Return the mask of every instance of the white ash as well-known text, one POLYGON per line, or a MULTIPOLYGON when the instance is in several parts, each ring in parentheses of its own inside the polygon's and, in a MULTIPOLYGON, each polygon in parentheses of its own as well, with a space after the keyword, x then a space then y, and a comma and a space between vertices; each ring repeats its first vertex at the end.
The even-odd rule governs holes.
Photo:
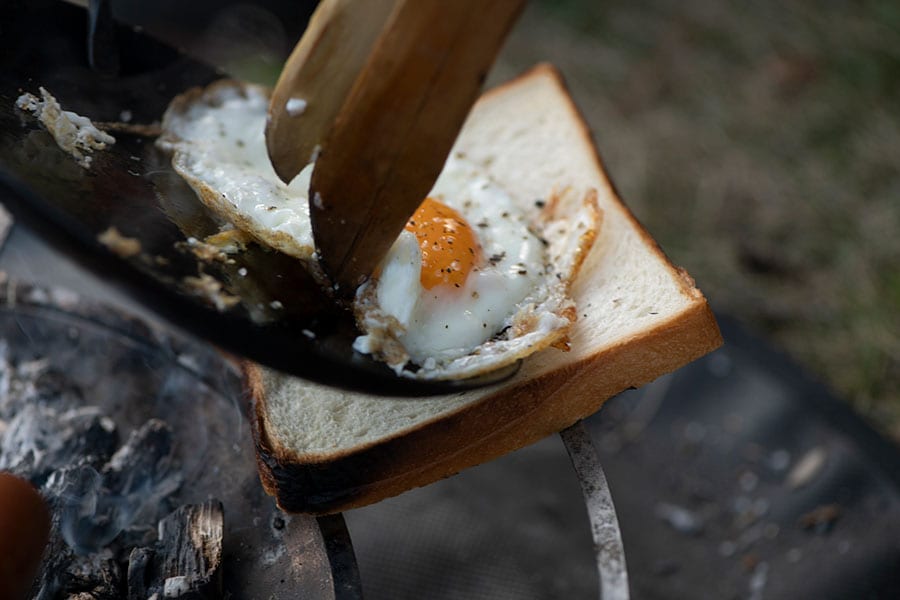
POLYGON ((163 598, 175 598, 183 595, 191 591, 190 583, 185 575, 166 578, 163 589, 163 598))
POLYGON ((109 458, 118 443, 118 433, 114 424, 95 407, 82 407, 60 411, 52 407, 30 402, 10 422, 7 431, 0 443, 0 470, 7 470, 26 477, 37 485, 41 485, 54 471, 75 464, 98 468, 109 458))
POLYGON ((9 349, 4 339, 0 341, 0 419, 9 422, 21 408, 29 404, 40 404, 51 403, 58 407, 64 406, 71 407, 81 403, 81 394, 79 389, 72 384, 65 375, 51 368, 45 359, 38 359, 23 361, 15 364, 9 360, 9 349))

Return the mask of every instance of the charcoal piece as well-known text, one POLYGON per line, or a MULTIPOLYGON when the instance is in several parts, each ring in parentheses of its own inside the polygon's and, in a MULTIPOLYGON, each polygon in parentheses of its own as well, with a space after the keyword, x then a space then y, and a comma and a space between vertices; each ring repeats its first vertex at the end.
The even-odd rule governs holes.
POLYGON ((132 432, 125 444, 114 453, 102 471, 110 488, 126 494, 146 487, 146 482, 156 482, 164 480, 174 470, 173 443, 173 434, 171 428, 164 421, 157 419, 150 419, 140 428, 132 432))
POLYGON ((89 556, 75 556, 68 566, 65 575, 64 588, 70 596, 80 593, 89 595, 96 600, 114 600, 121 597, 120 589, 123 583, 122 570, 110 551, 106 550, 89 556))
POLYGON ((48 500, 51 510, 51 529, 40 572, 33 588, 34 592, 31 596, 36 600, 52 600, 59 597, 64 597, 64 586, 70 578, 66 576, 69 564, 74 560, 74 553, 63 539, 60 533, 60 518, 58 507, 61 491, 67 486, 66 482, 70 476, 67 469, 60 469, 52 474, 42 490, 42 495, 48 500))
POLYGON ((39 371, 33 378, 33 385, 31 390, 32 396, 28 401, 37 401, 64 407, 81 406, 85 404, 82 391, 70 378, 67 374, 51 367, 39 371))
POLYGON ((154 551, 149 548, 143 547, 133 549, 130 554, 127 570, 127 580, 128 600, 145 600, 153 595, 149 589, 153 583, 153 562, 155 555, 154 551))
POLYGON ((97 600, 114 600, 120 598, 124 580, 121 568, 110 550, 106 550, 87 556, 76 556, 58 534, 52 536, 47 550, 45 562, 35 588, 34 600, 54 600, 58 598, 71 598, 80 596, 97 600))
POLYGON ((66 575, 68 565, 73 560, 74 552, 69 548, 55 529, 55 523, 45 553, 40 573, 34 586, 35 593, 31 596, 36 600, 53 600, 63 595, 65 585, 69 579, 66 575))
POLYGON ((55 505, 55 512, 59 519, 58 525, 59 533, 71 549, 78 555, 86 555, 97 552, 109 545, 129 523, 131 515, 127 501, 117 496, 104 486, 103 477, 95 470, 86 466, 63 469, 53 474, 52 480, 45 489, 52 489, 58 493, 55 505))
POLYGON ((170 595, 170 591, 181 588, 185 592, 197 592, 206 597, 219 597, 221 593, 221 570, 224 511, 222 503, 218 501, 209 501, 199 505, 184 505, 160 522, 159 533, 161 553, 164 557, 163 572, 166 578, 164 582, 164 596, 176 598, 184 595, 170 595))
POLYGON ((105 487, 127 504, 130 515, 130 523, 150 527, 157 522, 165 499, 180 487, 183 479, 180 468, 174 457, 173 433, 168 424, 158 419, 150 419, 140 428, 132 432, 125 444, 115 452, 102 471, 105 487))
POLYGON ((42 486, 52 471, 74 465, 85 465, 98 468, 109 460, 118 444, 118 431, 113 421, 105 416, 95 407, 86 407, 67 410, 60 412, 53 408, 38 404, 28 404, 8 424, 0 442, 0 470, 7 470, 27 478, 36 485, 42 486))
POLYGON ((143 548, 132 551, 129 561, 127 584, 129 600, 146 599, 156 594, 160 598, 203 599, 221 598, 222 592, 222 574, 221 570, 224 515, 222 503, 215 499, 198 505, 183 505, 159 522, 159 540, 153 549, 143 548))
POLYGON ((128 440, 99 471, 91 465, 77 465, 54 471, 44 489, 49 497, 55 497, 54 508, 59 517, 59 532, 68 545, 79 555, 94 553, 110 544, 125 531, 119 545, 143 544, 152 538, 153 528, 167 497, 181 486, 182 476, 175 467, 172 455, 173 447, 171 430, 163 421, 153 419, 132 433, 128 440))
POLYGON ((59 443, 47 456, 44 462, 47 467, 58 468, 65 465, 77 464, 99 468, 110 459, 119 443, 118 429, 113 421, 101 413, 99 408, 93 406, 68 410, 60 415, 59 443))

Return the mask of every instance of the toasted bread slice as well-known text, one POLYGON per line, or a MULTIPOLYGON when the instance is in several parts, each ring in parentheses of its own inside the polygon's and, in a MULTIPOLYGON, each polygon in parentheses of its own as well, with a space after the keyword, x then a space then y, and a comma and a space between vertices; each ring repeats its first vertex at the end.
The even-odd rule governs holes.
POLYGON ((598 410, 605 400, 626 389, 640 386, 717 348, 722 340, 709 305, 686 272, 674 266, 620 200, 604 171, 586 126, 554 67, 543 65, 484 95, 473 109, 453 149, 481 165, 522 203, 533 205, 535 200, 566 189, 577 200, 594 190, 604 216, 602 227, 572 289, 579 317, 570 334, 570 352, 547 348, 526 359, 518 375, 501 385, 452 395, 417 399, 378 397, 336 390, 286 376, 247 362, 244 366, 247 396, 252 405, 252 424, 262 482, 285 511, 324 514, 362 506, 435 481, 517 449, 563 429, 598 410))

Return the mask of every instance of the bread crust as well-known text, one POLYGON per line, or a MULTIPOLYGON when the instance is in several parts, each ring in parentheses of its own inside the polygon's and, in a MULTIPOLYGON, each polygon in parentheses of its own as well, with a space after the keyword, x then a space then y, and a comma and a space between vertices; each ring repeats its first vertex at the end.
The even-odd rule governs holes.
POLYGON ((494 393, 447 416, 371 446, 317 460, 286 455, 268 436, 264 389, 260 387, 258 367, 245 363, 246 399, 253 404, 256 419, 253 425, 262 482, 268 493, 276 497, 280 507, 289 512, 328 514, 366 505, 443 478, 539 440, 595 413, 607 399, 626 389, 639 387, 721 346, 721 337, 709 306, 701 299, 687 310, 654 329, 576 363, 494 393))
POLYGON ((648 329, 621 340, 582 359, 574 360, 546 373, 496 389, 457 410, 377 442, 319 456, 296 456, 291 450, 280 447, 270 432, 265 384, 259 366, 244 362, 245 399, 250 405, 261 480, 267 492, 275 497, 280 507, 289 512, 328 514, 363 506, 430 483, 542 439, 596 412, 607 399, 626 389, 641 386, 700 357, 722 345, 722 338, 710 307, 690 276, 674 265, 620 199, 606 173, 587 126, 556 68, 542 63, 517 79, 484 94, 487 99, 531 77, 551 77, 560 90, 577 122, 585 145, 593 149, 596 168, 641 238, 667 266, 690 302, 682 311, 648 329))

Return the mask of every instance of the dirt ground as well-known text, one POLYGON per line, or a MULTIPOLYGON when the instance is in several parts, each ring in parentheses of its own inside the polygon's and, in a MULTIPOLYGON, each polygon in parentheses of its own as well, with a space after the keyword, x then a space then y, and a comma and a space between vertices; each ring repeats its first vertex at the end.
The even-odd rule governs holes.
POLYGON ((737 2, 643 0, 639 1, 547 0, 531 2, 509 41, 493 77, 500 80, 544 59, 560 67, 592 128, 608 170, 626 202, 674 261, 690 271, 717 310, 733 315, 777 344, 825 381, 883 431, 900 441, 900 74, 900 4, 887 0, 864 2, 737 2))

